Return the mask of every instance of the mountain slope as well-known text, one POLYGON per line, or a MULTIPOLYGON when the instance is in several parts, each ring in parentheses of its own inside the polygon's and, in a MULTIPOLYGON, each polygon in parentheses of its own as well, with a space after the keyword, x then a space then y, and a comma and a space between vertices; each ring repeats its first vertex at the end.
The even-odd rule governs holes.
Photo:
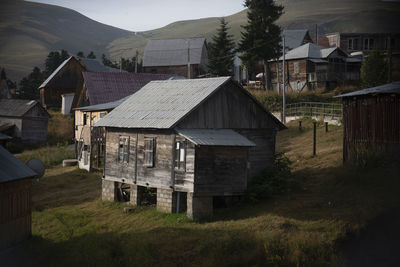
POLYGON ((18 79, 30 72, 33 66, 40 66, 43 62, 49 51, 61 49, 65 49, 72 53, 83 51, 86 53, 93 50, 99 58, 106 50, 106 46, 112 41, 118 38, 131 35, 131 32, 113 27, 97 22, 86 17, 75 11, 65 8, 56 6, 17 0, 1 0, 0 5, 0 66, 6 68, 7 73, 11 78, 18 79))

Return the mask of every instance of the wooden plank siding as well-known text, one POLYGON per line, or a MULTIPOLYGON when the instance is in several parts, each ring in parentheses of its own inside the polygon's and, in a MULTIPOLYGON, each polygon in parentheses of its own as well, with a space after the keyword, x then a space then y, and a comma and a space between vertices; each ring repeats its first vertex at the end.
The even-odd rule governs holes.
POLYGON ((18 243, 28 238, 31 234, 31 187, 32 183, 31 179, 22 179, 24 180, 11 181, 13 182, 0 183, 0 250, 18 243))

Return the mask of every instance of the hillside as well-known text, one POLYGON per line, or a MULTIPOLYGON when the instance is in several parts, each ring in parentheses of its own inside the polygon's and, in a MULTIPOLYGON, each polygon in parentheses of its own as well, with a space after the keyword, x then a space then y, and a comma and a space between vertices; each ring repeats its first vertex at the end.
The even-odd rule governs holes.
POLYGON ((7 74, 13 79, 19 79, 30 72, 35 65, 40 66, 49 52, 59 49, 65 49, 72 53, 83 51, 86 53, 93 51, 99 56, 106 51, 106 47, 111 41, 131 34, 131 32, 106 25, 90 19, 73 10, 56 6, 23 1, 19 0, 2 0, 0 3, 0 66, 6 68, 7 74))
MULTIPOLYGON (((219 24, 219 18, 208 18, 175 22, 164 27, 150 31, 140 32, 135 35, 131 32, 102 24, 88 18, 73 10, 56 6, 15 0, 2 0, 0 4, 0 66, 5 67, 9 76, 13 79, 18 80, 29 73, 34 66, 42 64, 49 51, 60 49, 67 49, 71 54, 81 50, 87 53, 92 50, 99 56, 103 53, 109 54, 114 60, 120 57, 133 57, 137 48, 142 53, 146 44, 149 39, 204 36, 209 39, 214 33, 219 24)), ((278 0, 285 8, 285 13, 278 22, 281 26, 288 29, 305 28, 310 29, 311 34, 314 34, 315 23, 319 25, 321 33, 338 31, 353 32, 399 32, 400 30, 397 24, 397 17, 400 12, 400 2, 385 2, 378 0, 343 0, 331 1, 309 0, 278 0)), ((246 10, 227 17, 225 17, 237 42, 240 38, 241 25, 246 24, 246 10)))

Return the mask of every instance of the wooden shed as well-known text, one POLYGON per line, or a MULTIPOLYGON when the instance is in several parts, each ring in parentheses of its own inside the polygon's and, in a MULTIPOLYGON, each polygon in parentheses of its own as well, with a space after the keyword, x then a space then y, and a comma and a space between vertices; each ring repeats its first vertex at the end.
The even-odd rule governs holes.
POLYGON ((379 156, 383 154, 391 154, 399 158, 400 148, 400 81, 388 84, 337 96, 342 98, 343 106, 343 123, 344 127, 343 146, 343 162, 356 162, 371 156, 379 156))
POLYGON ((35 100, 7 99, 0 99, 0 127, 9 131, 7 132, 2 132, 13 137, 20 138, 25 142, 42 142, 47 140, 48 120, 50 116, 46 110, 35 100))
POLYGON ((119 195, 129 194, 130 202, 135 205, 140 204, 144 187, 154 188, 157 192, 157 209, 166 212, 181 212, 186 211, 189 217, 198 218, 212 215, 214 199, 242 195, 252 177, 267 167, 272 165, 275 151, 275 138, 277 131, 286 128, 281 123, 238 84, 227 77, 207 79, 156 81, 150 83, 134 94, 94 125, 106 128, 105 162, 102 193, 103 200, 116 200, 119 195))
POLYGON ((31 178, 35 177, 36 173, 22 162, 2 147, 0 145, 0 250, 7 248, 20 242, 28 238, 31 234, 31 178))

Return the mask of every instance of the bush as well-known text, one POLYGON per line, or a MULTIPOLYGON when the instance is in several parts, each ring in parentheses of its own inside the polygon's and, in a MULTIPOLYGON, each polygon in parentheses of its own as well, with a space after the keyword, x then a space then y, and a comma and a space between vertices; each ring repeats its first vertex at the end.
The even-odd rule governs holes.
POLYGON ((290 164, 290 160, 282 153, 277 153, 274 158, 274 166, 270 168, 265 169, 262 173, 254 177, 251 183, 248 187, 246 191, 246 199, 252 202, 257 202, 263 199, 271 198, 274 195, 281 194, 285 192, 294 185, 294 181, 291 173, 290 164))

